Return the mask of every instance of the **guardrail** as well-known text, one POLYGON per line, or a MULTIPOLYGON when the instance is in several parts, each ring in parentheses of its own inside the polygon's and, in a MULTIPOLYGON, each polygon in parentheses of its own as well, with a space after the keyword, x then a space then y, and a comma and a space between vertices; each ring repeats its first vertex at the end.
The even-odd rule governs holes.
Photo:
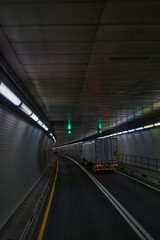
POLYGON ((139 167, 145 169, 151 170, 153 171, 160 172, 160 159, 151 158, 139 156, 128 155, 126 154, 118 154, 118 161, 124 163, 134 166, 139 167))

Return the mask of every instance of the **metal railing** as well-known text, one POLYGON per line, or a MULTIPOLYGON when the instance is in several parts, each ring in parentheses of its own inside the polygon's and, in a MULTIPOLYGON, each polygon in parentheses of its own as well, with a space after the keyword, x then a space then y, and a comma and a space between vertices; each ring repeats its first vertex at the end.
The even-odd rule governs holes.
POLYGON ((124 163, 134 166, 139 167, 141 168, 150 170, 160 172, 160 159, 145 157, 140 156, 136 156, 124 154, 118 154, 118 161, 124 163))

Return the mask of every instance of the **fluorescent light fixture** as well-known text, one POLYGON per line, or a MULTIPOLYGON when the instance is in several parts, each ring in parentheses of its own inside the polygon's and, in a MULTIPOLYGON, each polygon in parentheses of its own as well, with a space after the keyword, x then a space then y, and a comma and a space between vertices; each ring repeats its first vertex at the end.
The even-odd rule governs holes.
POLYGON ((154 126, 160 126, 160 122, 156 122, 158 123, 154 123, 154 126))
POLYGON ((122 131, 122 134, 124 134, 128 133, 127 129, 126 131, 122 131))
POLYGON ((134 130, 138 131, 143 130, 143 127, 139 127, 134 130))
POLYGON ((144 126, 144 129, 151 128, 155 126, 152 124, 144 126))
POLYGON ((88 142, 83 145, 89 145, 95 142, 96 141, 90 141, 92 142, 88 142))
POLYGON ((52 137, 54 141, 54 145, 56 143, 56 139, 54 136, 52 137))
POLYGON ((107 138, 111 135, 107 135, 105 136, 99 137, 96 139, 102 139, 107 138))
POLYGON ((21 110, 25 113, 30 116, 32 113, 32 112, 23 102, 20 107, 21 110))
POLYGON ((43 128, 47 131, 48 131, 48 128, 47 127, 43 128))
POLYGON ((111 137, 115 135, 111 134, 108 136, 111 137))
POLYGON ((131 129, 127 131, 130 133, 136 131, 134 130, 136 129, 131 129))
POLYGON ((15 105, 18 106, 21 104, 21 100, 7 87, 4 83, 0 82, 0 93, 15 105))
POLYGON ((41 126, 44 124, 42 123, 39 119, 37 123, 41 126))
POLYGON ((116 136, 118 134, 116 133, 115 133, 111 136, 116 136))
POLYGON ((123 132, 118 132, 117 135, 121 135, 122 133, 123 132))
POLYGON ((30 117, 35 121, 37 122, 39 120, 37 116, 33 113, 30 117))
POLYGON ((42 127, 47 131, 48 131, 48 127, 47 129, 46 125, 43 124, 42 127))

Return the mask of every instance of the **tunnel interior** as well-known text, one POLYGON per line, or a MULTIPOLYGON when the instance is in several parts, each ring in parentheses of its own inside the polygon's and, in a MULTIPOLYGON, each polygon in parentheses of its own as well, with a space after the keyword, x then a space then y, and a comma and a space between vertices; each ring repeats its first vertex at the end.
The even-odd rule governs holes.
MULTIPOLYGON (((117 143, 116 158, 123 168, 127 168, 130 173, 134 171, 133 166, 146 170, 139 173, 142 177, 152 179, 156 178, 156 184, 160 183, 159 173, 160 169, 160 150, 159 146, 160 130, 160 71, 159 67, 160 53, 160 0, 130 0, 105 0, 77 0, 73 1, 67 0, 26 0, 22 1, 16 0, 0 0, 0 189, 1 193, 0 202, 0 231, 4 228, 9 220, 41 180, 51 163, 56 163, 55 150, 62 154, 68 154, 80 164, 83 157, 82 150, 76 144, 99 140, 116 139, 117 143)), ((63 170, 73 164, 63 163, 64 157, 60 156, 60 164, 63 170)), ((57 184, 63 189, 62 184, 57 184)), ((54 204, 59 204, 57 199, 54 204)), ((71 172, 76 180, 77 177, 71 172)), ((93 150, 90 156, 94 155, 93 150)))

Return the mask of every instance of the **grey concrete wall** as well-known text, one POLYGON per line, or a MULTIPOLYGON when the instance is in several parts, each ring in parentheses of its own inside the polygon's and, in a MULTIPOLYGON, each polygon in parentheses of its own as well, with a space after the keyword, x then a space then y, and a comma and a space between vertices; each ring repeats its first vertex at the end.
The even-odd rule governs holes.
POLYGON ((132 133, 121 135, 117 137, 118 141, 118 153, 121 154, 126 154, 136 156, 134 155, 139 156, 151 158, 156 158, 160 159, 160 127, 156 127, 154 128, 148 129, 132 133))
POLYGON ((0 105, 0 230, 30 192, 43 174, 49 163, 51 159, 52 149, 53 143, 51 139, 47 136, 44 133, 41 129, 17 114, 15 114, 11 111, 4 107, 5 106, 0 105))

